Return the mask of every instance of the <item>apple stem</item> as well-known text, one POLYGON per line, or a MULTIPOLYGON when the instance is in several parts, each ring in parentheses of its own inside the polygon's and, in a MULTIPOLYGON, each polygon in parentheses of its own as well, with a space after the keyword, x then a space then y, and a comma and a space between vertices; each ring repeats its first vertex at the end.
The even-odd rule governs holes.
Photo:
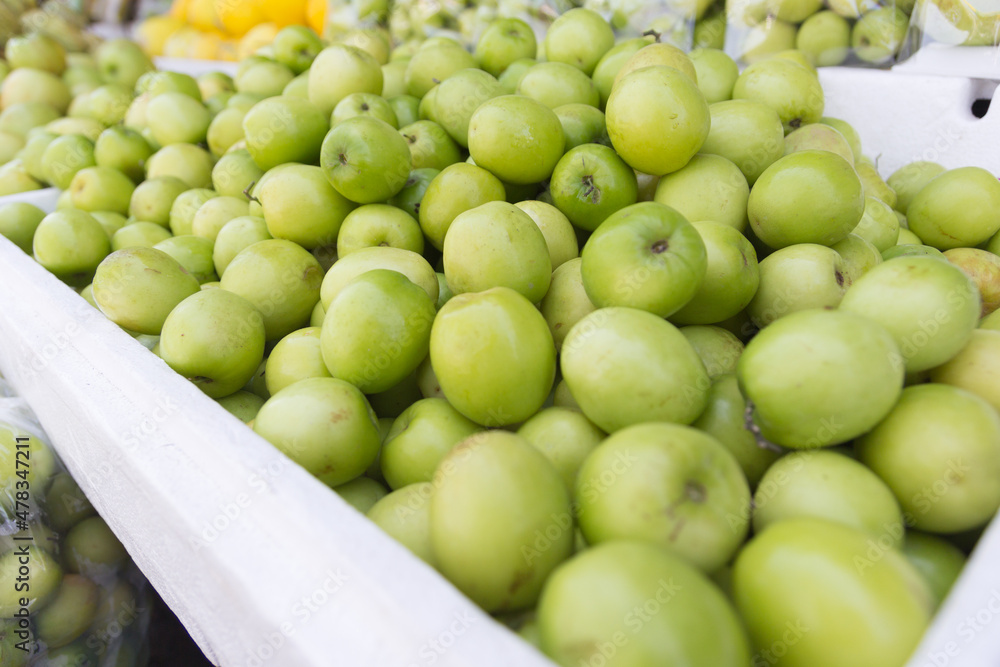
POLYGON ((661 33, 654 29, 649 29, 642 33, 643 37, 649 36, 653 36, 656 42, 659 43, 661 38, 661 33))
POLYGON ((256 185, 257 181, 255 180, 250 183, 247 188, 243 190, 243 194, 248 198, 248 200, 259 204, 260 203, 259 199, 252 195, 250 193, 255 185, 256 185))
POLYGON ((766 439, 762 434, 759 426, 753 422, 754 403, 747 399, 744 417, 744 426, 754 437, 759 448, 779 453, 785 453, 786 450, 780 446, 766 439))

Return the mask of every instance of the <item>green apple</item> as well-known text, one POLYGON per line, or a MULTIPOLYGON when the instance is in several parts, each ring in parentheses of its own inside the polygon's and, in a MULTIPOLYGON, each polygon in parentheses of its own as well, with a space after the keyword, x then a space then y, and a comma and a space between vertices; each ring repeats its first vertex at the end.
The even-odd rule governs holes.
POLYGON ((378 95, 382 93, 383 80, 381 66, 370 54, 354 46, 339 44, 324 48, 316 57, 309 71, 309 100, 325 117, 329 117, 338 103, 349 94, 357 92, 366 92, 378 95))
MULTIPOLYGON (((185 183, 185 189, 179 194, 175 196, 169 210, 168 225, 174 235, 187 235, 192 233, 194 217, 203 204, 219 195, 215 191, 208 189, 188 189, 185 183)), ((158 205, 163 205, 166 200, 161 200, 158 205)), ((166 179, 175 177, 160 177, 166 179)), ((157 178, 149 181, 161 179, 157 178)))
POLYGON ((495 430, 471 436, 454 447, 438 466, 430 499, 430 535, 432 548, 440 572, 483 609, 492 612, 525 608, 535 603, 548 576, 573 550, 572 518, 569 495, 556 469, 538 450, 518 435, 495 430), (503 503, 493 502, 497 498, 505 498, 503 503))
POLYGON ((507 287, 495 287, 482 292, 456 295, 441 308, 431 332, 430 356, 434 371, 448 401, 461 413, 475 422, 489 426, 500 426, 520 422, 534 414, 543 404, 552 387, 555 373, 555 348, 545 319, 525 297, 507 287))
POLYGON ((111 236, 111 248, 116 251, 125 248, 140 247, 145 247, 149 248, 171 237, 171 232, 158 224, 142 221, 135 221, 115 230, 111 236))
POLYGON ((883 201, 891 207, 896 207, 896 197, 895 193, 884 181, 879 174, 874 164, 865 157, 860 160, 856 161, 855 168, 864 187, 866 196, 872 196, 883 201))
POLYGON ((419 120, 419 109, 420 99, 409 95, 402 94, 386 98, 397 120, 397 126, 403 127, 419 120))
MULTIPOLYGON (((308 88, 309 72, 307 71, 298 75, 287 84, 281 91, 282 96, 294 97, 308 100, 308 88)), ((223 98, 219 103, 220 107, 227 102, 232 93, 223 93, 218 97, 223 98)), ((213 99, 206 100, 206 104, 211 110, 213 107, 213 99)))
POLYGON ((516 91, 521 79, 528 70, 540 61, 534 58, 521 58, 511 63, 497 79, 504 94, 514 94, 516 91))
MULTIPOLYGON (((943 259, 943 253, 937 249, 917 243, 898 244, 890 248, 882 253, 883 262, 901 256, 931 256, 943 259)), ((909 230, 900 229, 900 235, 909 230)))
POLYGON ((909 227, 928 245, 943 250, 960 247, 974 247, 986 241, 1000 230, 1000 220, 993 213, 1000 205, 1000 181, 986 170, 978 167, 964 167, 945 172, 933 178, 913 197, 906 211, 909 227))
POLYGON ((283 28, 279 31, 272 42, 275 58, 280 63, 288 67, 296 74, 301 74, 309 69, 314 60, 323 49, 323 43, 317 34, 311 29, 305 26, 297 25, 291 25, 283 28))
POLYGON ((254 421, 254 431, 263 437, 326 485, 334 487, 359 477, 377 457, 380 444, 377 418, 361 391, 349 383, 335 378, 314 377, 302 380, 287 387, 267 400, 254 421))
POLYGON ((697 71, 692 60, 680 49, 668 43, 658 42, 644 46, 633 54, 616 73, 615 86, 628 74, 639 69, 656 66, 667 66, 687 74, 694 83, 698 84, 697 71))
POLYGON ((66 68, 66 49, 57 41, 51 37, 40 32, 34 32, 19 36, 11 37, 7 42, 5 48, 5 57, 10 68, 15 70, 19 68, 34 68, 46 71, 56 75, 61 75, 66 68))
POLYGON ((851 312, 814 309, 786 315, 768 326, 749 342, 738 363, 737 374, 743 394, 754 403, 753 420, 763 436, 776 444, 793 449, 817 448, 846 442, 870 430, 888 414, 902 391, 904 371, 903 358, 892 335, 877 323, 851 312), (820 375, 825 379, 821 384, 805 380, 820 375))
MULTIPOLYGON (((905 216, 900 217, 901 213, 896 217, 900 224, 899 235, 897 239, 897 245, 902 245, 906 244, 915 245, 922 245, 922 242, 919 237, 905 226, 907 223, 905 216)), ((940 251, 932 248, 936 252, 940 253, 940 251)), ((897 215, 900 212, 896 211, 897 215)))
MULTIPOLYGON (((123 122, 133 98, 132 92, 129 88, 115 84, 108 84, 97 88, 87 93, 85 105, 86 109, 86 116, 94 119, 106 126, 111 126, 123 122)), ((147 120, 160 120, 160 112, 151 113, 147 105, 147 120)))
POLYGON ((894 60, 904 41, 909 23, 908 15, 898 7, 888 6, 877 8, 863 14, 854 25, 851 31, 851 45, 856 56, 863 61, 875 64, 883 64, 894 60))
POLYGON ((901 550, 903 554, 914 568, 918 570, 928 584, 932 592, 936 607, 941 604, 964 568, 966 561, 965 554, 951 543, 941 538, 916 531, 907 531, 901 550))
POLYGON ((813 60, 818 67, 835 66, 842 64, 850 53, 851 37, 851 25, 846 19, 833 11, 820 11, 805 19, 796 34, 795 47, 813 60))
POLYGON ((434 98, 434 120, 438 122, 458 145, 464 148, 468 147, 469 124, 473 113, 483 102, 503 94, 500 84, 492 75, 479 69, 470 68, 456 72, 437 86, 434 98))
POLYGON ((588 543, 595 544, 612 540, 644 540, 660 546, 705 572, 713 572, 728 561, 745 539, 749 524, 747 520, 729 520, 750 503, 750 490, 738 462, 728 450, 712 437, 690 427, 674 424, 638 424, 613 433, 587 457, 580 469, 575 491, 580 527, 588 543))
POLYGON ((18 156, 21 151, 25 146, 25 141, 22 137, 6 132, 0 131, 0 163, 6 163, 18 156))
POLYGON ((333 489, 340 497, 359 512, 366 513, 381 499, 388 495, 388 491, 382 484, 375 480, 367 477, 358 477, 333 489))
POLYGON ((654 201, 672 207, 690 221, 712 221, 730 226, 739 231, 745 229, 747 222, 747 202, 750 192, 746 179, 738 167, 727 159, 718 155, 701 154, 693 156, 683 168, 660 178, 655 190, 654 201))
POLYGON ((0 112, 0 131, 20 136, 26 140, 30 140, 30 130, 43 127, 60 118, 61 113, 50 105, 43 102, 24 102, 10 105, 0 112))
POLYGON ((489 23, 476 42, 474 55, 481 68, 495 77, 499 76, 515 61, 526 58, 535 58, 538 50, 535 34, 531 27, 519 18, 499 18, 489 23))
POLYGON ((577 322, 596 309, 584 289, 581 271, 582 259, 575 258, 566 261, 553 271, 549 288, 540 305, 541 312, 549 326, 557 351, 560 350, 566 337, 577 322))
POLYGON ((376 269, 388 269, 401 273, 426 291, 433 302, 437 302, 439 291, 436 273, 424 257, 414 252, 403 249, 385 246, 376 246, 357 250, 333 264, 324 277, 321 289, 321 300, 326 310, 343 287, 356 277, 368 271, 376 269))
POLYGON ((260 102, 247 112, 243 119, 243 127, 247 149, 257 165, 265 171, 284 163, 293 162, 318 165, 321 146, 328 129, 328 123, 323 113, 308 100, 294 97, 276 96, 260 102))
POLYGON ((892 208, 881 200, 870 196, 866 196, 863 216, 851 233, 868 241, 882 253, 897 244, 900 226, 892 208))
POLYGON ((237 217, 247 216, 249 212, 248 201, 243 197, 218 196, 210 199, 202 204, 197 210, 192 220, 191 234, 214 241, 222 227, 231 220, 237 217))
POLYGON ((707 262, 705 245, 697 231, 681 214, 667 206, 652 201, 630 205, 607 218, 588 240, 581 253, 583 283, 589 297, 597 307, 620 306, 643 309, 662 317, 667 317, 682 308, 696 293, 705 277, 707 262))
POLYGON ((552 266, 554 270, 566 262, 579 256, 579 247, 577 237, 571 222, 559 209, 552 205, 541 201, 533 200, 524 200, 514 205, 529 215, 541 231, 546 242, 552 266))
POLYGON ((344 220, 355 205, 342 195, 333 187, 320 167, 296 164, 285 164, 268 171, 258 184, 253 193, 261 205, 269 233, 275 238, 290 240, 310 250, 334 243, 344 220))
POLYGON ((560 106, 553 109, 559 119, 562 126, 567 151, 584 144, 592 143, 610 146, 610 139, 607 132, 605 115, 602 111, 588 104, 573 103, 560 106))
POLYGON ((83 635, 94 620, 100 595, 100 588, 88 578, 74 574, 67 574, 63 578, 57 591, 52 599, 35 618, 35 628, 39 640, 44 641, 49 649, 62 647, 83 635))
POLYGON ((82 574, 91 578, 102 578, 120 570, 129 562, 129 554, 110 528, 101 517, 95 516, 83 520, 74 526, 66 535, 61 546, 61 555, 68 572, 82 574))
POLYGON ((226 223, 219 232, 212 247, 212 258, 216 274, 221 275, 236 255, 244 249, 259 241, 271 239, 265 219, 251 216, 241 216, 233 219, 226 223))
POLYGON ((146 164, 146 178, 151 179, 167 176, 173 176, 187 183, 190 188, 210 188, 212 184, 212 171, 214 162, 209 152, 198 146, 187 144, 173 144, 160 149, 150 157, 146 164))
POLYGON ((23 147, 15 157, 21 161, 24 169, 31 177, 40 182, 46 182, 47 178, 43 168, 42 161, 46 148, 60 136, 42 129, 38 129, 32 132, 30 137, 26 141, 23 147))
POLYGON ((654 665, 677 664, 731 667, 750 664, 751 650, 741 621, 723 592, 705 575, 676 556, 654 545, 631 540, 610 542, 586 549, 554 572, 545 587, 538 605, 538 620, 542 650, 560 665, 654 665))
POLYGON ((95 509, 78 485, 67 472, 55 474, 46 493, 44 509, 47 523, 55 530, 63 533, 80 521, 97 513, 95 509))
MULTIPOLYGON (((23 511, 24 507, 17 508, 17 492, 19 483, 22 491, 25 481, 30 487, 43 489, 48 485, 56 466, 56 460, 52 450, 45 440, 18 425, 4 421, 0 423, 0 508, 7 516, 16 510, 23 511), (16 453, 26 449, 30 456, 31 467, 26 469, 23 463, 24 456, 16 453), (16 465, 18 460, 22 461, 21 466, 16 465)), ((26 503, 22 495, 21 502, 32 511, 38 506, 34 498, 28 498, 26 503)), ((4 617, 10 617, 8 613, 0 612, 4 617)), ((0 609, 5 605, 0 601, 0 609)), ((0 547, 0 552, 6 550, 0 547)))
POLYGON ((412 372, 427 355, 431 328, 435 314, 434 303, 425 291, 397 272, 379 269, 364 273, 345 285, 326 310, 321 336, 323 359, 332 376, 348 381, 367 393, 383 392, 391 388, 412 372))
POLYGON ((427 239, 435 248, 443 249, 446 234, 453 222, 460 214, 490 202, 504 201, 506 197, 505 187, 493 174, 479 166, 466 163, 457 163, 444 168, 427 186, 419 203, 418 220, 427 239))
POLYGON ((395 127, 399 127, 398 120, 392 108, 386 100, 381 96, 370 93, 352 93, 340 101, 334 109, 330 121, 330 125, 334 126, 350 118, 357 116, 369 116, 377 118, 395 127))
POLYGON ((407 144, 411 158, 411 169, 431 168, 439 170, 461 161, 461 154, 458 145, 445 130, 438 123, 428 120, 420 120, 401 128, 399 132, 407 144))
POLYGON ((601 108, 605 106, 618 74, 627 61, 631 58, 633 54, 645 46, 651 43, 648 37, 637 37, 620 41, 604 53, 593 70, 592 77, 601 97, 601 108))
POLYGON ((325 174, 337 191, 349 200, 362 204, 380 202, 398 193, 405 184, 409 174, 411 161, 410 151, 407 143, 396 129, 384 122, 372 117, 355 117, 341 123, 332 129, 322 142, 321 164, 325 174))
MULTIPOLYGON (((740 392, 736 376, 731 372, 715 377, 709 390, 707 406, 700 416, 691 425, 713 437, 727 449, 734 456, 741 467, 751 487, 756 487, 765 473, 780 456, 777 452, 760 446, 753 434, 745 426, 746 400, 740 392)), ((688 337, 687 330, 700 327, 685 327, 680 330, 688 337)), ((742 507, 738 516, 744 516, 742 507)))
POLYGON ((597 12, 582 8, 575 8, 565 12, 552 23, 546 32, 541 49, 550 62, 558 62, 571 65, 589 76, 593 73, 602 56, 615 45, 615 37, 611 25, 597 12))
POLYGON ((265 373, 265 380, 268 391, 272 396, 288 386, 305 379, 316 377, 332 377, 323 360, 320 342, 320 327, 310 326, 290 333, 281 339, 274 347, 266 360, 265 373))
POLYGON ((750 304, 756 293, 761 279, 755 251, 749 241, 735 229, 727 225, 714 222, 697 222, 692 224, 699 234, 706 248, 707 266, 704 277, 694 295, 686 305, 669 316, 674 324, 711 324, 723 321, 737 314, 750 304))
POLYGON ((128 212, 129 216, 138 220, 143 220, 167 227, 170 223, 170 211, 178 197, 189 189, 187 183, 172 176, 160 176, 162 177, 148 179, 136 186, 129 203, 128 212))
POLYGON ((933 257, 908 256, 891 259, 873 268, 850 287, 839 306, 843 310, 858 313, 880 324, 893 336, 904 358, 906 371, 911 373, 931 369, 949 360, 967 344, 980 318, 981 298, 975 284, 957 267, 933 257))
POLYGON ((882 262, 883 256, 874 245, 862 237, 852 233, 831 247, 840 255, 843 261, 843 273, 846 285, 851 285, 870 270, 882 262))
POLYGON ((506 95, 487 100, 472 113, 468 131, 469 151, 476 164, 486 169, 503 181, 515 184, 528 184, 540 182, 549 177, 565 150, 565 140, 558 116, 549 108, 530 98, 518 95, 506 95), (524 155, 532 155, 532 160, 525 162, 524 155))
POLYGON ((930 592, 918 573, 895 548, 879 549, 868 534, 850 527, 817 519, 797 519, 780 522, 754 538, 738 555, 732 571, 733 598, 756 648, 770 657, 775 647, 783 647, 782 664, 795 665, 847 664, 869 667, 905 664, 917 645, 930 621, 932 604, 930 592), (817 568, 830 573, 830 579, 816 577, 817 568))
POLYGON ((213 118, 208 128, 206 135, 207 144, 213 156, 220 157, 240 141, 245 141, 245 131, 243 125, 243 120, 250 111, 234 108, 226 108, 217 113, 213 118))
POLYGON ((32 241, 36 230, 46 215, 44 211, 33 205, 25 202, 11 202, 0 207, 0 234, 12 242, 29 255, 32 251, 32 241))
POLYGON ((180 302, 199 291, 199 282, 175 259, 163 251, 152 248, 135 247, 116 251, 107 256, 97 268, 93 281, 93 296, 99 308, 109 319, 125 329, 151 335, 159 335, 168 315, 180 302))
POLYGON ((408 62, 405 74, 406 93, 421 99, 435 86, 461 70, 476 67, 476 61, 472 54, 456 43, 452 42, 424 44, 408 62))
POLYGON ((573 224, 582 229, 593 231, 611 215, 621 209, 636 203, 638 191, 635 173, 611 148, 597 144, 585 144, 569 150, 557 163, 550 180, 549 191, 554 204, 573 224))
POLYGON ((20 160, 16 159, 4 165, 0 166, 0 197, 43 189, 43 185, 31 177, 25 170, 20 160))
POLYGON ((44 268, 69 284, 82 286, 90 283, 95 271, 100 263, 111 251, 111 243, 100 224, 86 211, 71 209, 52 213, 45 216, 36 228, 32 243, 34 257, 44 268))
POLYGON ((805 150, 786 155, 769 166, 756 182, 749 196, 747 210, 751 226, 756 236, 769 246, 777 250, 794 244, 809 243, 831 245, 845 238, 860 222, 865 210, 865 196, 861 182, 851 164, 841 156, 823 150, 805 150))
MULTIPOLYGON (((123 215, 115 212, 99 211, 90 213, 101 225, 111 240, 116 232, 127 225, 139 222, 134 220, 130 224, 128 219, 123 215)), ((155 223, 146 223, 150 225, 155 223)))
POLYGON ((319 296, 324 273, 319 263, 310 253, 291 241, 279 239, 270 239, 255 243, 239 252, 229 263, 221 278, 221 288, 241 296, 262 314, 266 339, 275 341, 306 325, 319 296))
POLYGON ((710 116, 708 105, 692 79, 678 70, 667 66, 661 65, 637 70, 620 79, 613 89, 607 104, 607 128, 614 148, 631 167, 644 173, 662 175, 679 170, 699 151, 709 134, 710 116))
POLYGON ((552 109, 568 104, 586 104, 597 108, 600 102, 600 95, 594 83, 588 76, 572 65, 560 62, 543 62, 535 65, 526 72, 518 84, 516 92, 533 99, 552 109))
POLYGON ((18 104, 37 102, 47 104, 61 114, 65 113, 69 107, 72 98, 68 87, 60 78, 47 71, 27 67, 14 70, 6 76, 0 89, 0 109, 6 110, 18 104))
POLYGON ((295 73, 288 67, 272 60, 265 59, 258 61, 243 61, 234 78, 236 92, 262 95, 266 98, 280 95, 284 89, 295 77, 295 73))
POLYGON ((24 576, 27 581, 22 581, 26 586, 24 591, 16 591, 14 586, 7 586, 0 598, 0 614, 5 619, 11 619, 23 608, 27 608, 30 614, 43 609, 57 594, 63 576, 63 572, 56 557, 39 547, 29 544, 24 546, 24 552, 19 553, 20 549, 13 549, 0 555, 0 574, 7 582, 15 582, 18 576, 24 576), (23 574, 21 568, 25 567, 22 558, 30 563, 27 573, 23 574), (27 600, 26 606, 21 604, 22 600, 27 600))
POLYGON ((907 388, 888 417, 856 444, 859 458, 886 482, 895 494, 912 525, 918 529, 939 533, 954 533, 985 525, 1000 507, 1000 489, 991 481, 997 476, 1000 447, 1000 416, 987 401, 960 388, 938 384, 927 384, 907 388), (914 447, 919 447, 921 457, 915 458, 910 455, 914 447))
POLYGON ((788 22, 769 16, 765 21, 747 28, 735 45, 731 50, 738 61, 754 64, 770 59, 786 51, 794 49, 797 32, 796 26, 788 22))
POLYGON ((812 123, 801 127, 789 133, 785 138, 785 154, 806 150, 823 150, 832 152, 842 157, 850 164, 854 165, 854 153, 846 138, 836 129, 823 123, 812 123))
POLYGON ((695 420, 705 407, 710 382, 704 365, 692 346, 674 326, 652 314, 630 308, 601 308, 580 319, 565 338, 560 353, 561 369, 568 386, 586 416, 603 430, 611 433, 633 424, 649 421, 661 421, 688 424, 695 420))
POLYGON ((850 124, 843 120, 836 118, 825 116, 818 122, 834 128, 845 138, 850 146, 855 163, 863 157, 862 148, 860 138, 857 132, 850 124))
POLYGON ((434 490, 433 485, 428 482, 420 482, 401 487, 381 499, 372 506, 367 513, 367 517, 376 525, 426 563, 434 568, 436 561, 430 539, 430 498, 434 490))
POLYGON ((422 254, 424 247, 424 239, 417 221, 403 210, 386 204, 370 204, 357 208, 346 216, 337 238, 337 251, 340 258, 360 249, 377 246, 386 246, 405 249, 422 254))
POLYGON ((213 241, 205 238, 192 235, 183 235, 169 238, 157 243, 153 248, 163 251, 172 257, 189 273, 198 281, 199 285, 209 282, 216 282, 220 279, 216 273, 213 258, 213 241))
POLYGON ((863 464, 839 452, 821 450, 791 453, 774 463, 763 476, 753 499, 753 525, 755 533, 760 533, 776 522, 799 518, 811 518, 822 519, 848 526, 867 533, 881 545, 899 548, 904 537, 904 523, 900 506, 892 492, 880 478, 863 464))
POLYGON ((450 225, 443 247, 444 271, 448 285, 454 294, 484 291, 492 287, 504 286, 517 291, 533 303, 539 302, 548 290, 552 271, 552 266, 545 237, 529 215, 513 205, 503 202, 490 202, 458 215, 450 225))
POLYGON ((149 93, 154 96, 167 92, 181 92, 200 102, 208 97, 203 95, 199 83, 193 77, 179 72, 157 71, 149 71, 142 75, 137 81, 134 87, 135 94, 140 95, 144 93, 149 93))
POLYGON ((824 102, 823 90, 816 76, 806 68, 784 59, 768 59, 750 65, 741 74, 734 85, 733 98, 757 101, 769 106, 777 112, 786 133, 804 125, 819 121, 823 114, 824 102))
POLYGON ((430 482, 441 459, 459 442, 481 430, 479 426, 458 412, 444 398, 425 398, 414 403, 400 414, 395 420, 385 439, 381 456, 381 470, 391 489, 400 489, 415 483, 430 482))
POLYGON ((1000 308, 1000 256, 986 250, 978 248, 953 248, 942 253, 948 261, 962 269, 973 281, 979 290, 982 301, 982 307, 981 316, 985 317, 1000 308))
POLYGON ((237 197, 247 191, 263 177, 264 171, 256 163, 247 149, 241 149, 224 154, 216 163, 212 171, 212 186, 220 195, 237 197))
POLYGON ((898 169, 887 180, 887 185, 897 194, 895 209, 907 215, 909 206, 913 199, 932 179, 946 171, 942 165, 931 161, 914 161, 898 169))
POLYGON ((77 134, 69 134, 57 138, 51 141, 42 156, 40 165, 46 181, 62 190, 69 190, 72 182, 78 172, 88 167, 97 166, 94 154, 94 143, 85 137, 77 134))
POLYGON ((199 290, 172 309, 163 325, 159 346, 161 358, 174 370, 187 378, 210 397, 217 398, 229 395, 243 387, 253 376, 264 357, 265 332, 262 314, 251 304, 232 292, 222 289, 199 290))
POLYGON ((121 126, 114 126, 104 130, 98 138, 93 150, 96 166, 105 167, 118 170, 130 178, 133 182, 138 183, 145 179, 145 164, 154 152, 142 135, 135 131, 121 126))
POLYGON ((931 370, 930 375, 931 381, 965 389, 990 403, 996 410, 1000 411, 1000 394, 993 380, 997 369, 1000 365, 1000 331, 978 329, 973 332, 969 343, 957 354, 945 363, 931 370))
POLYGON ((140 77, 147 72, 155 70, 154 65, 138 44, 125 38, 106 40, 98 45, 93 55, 104 79, 108 83, 118 84, 133 89, 140 77))
POLYGON ((733 87, 740 71, 734 60, 723 51, 719 49, 707 48, 696 48, 688 54, 696 73, 696 81, 706 100, 710 104, 731 99, 733 87))
POLYGON ((744 344, 731 332, 718 326, 700 325, 681 326, 680 331, 691 345, 702 361, 706 368, 709 378, 714 380, 718 376, 735 372, 737 362, 744 349, 744 344))
POLYGON ((559 473, 569 493, 573 493, 580 468, 586 459, 607 435, 578 411, 560 407, 550 407, 542 410, 521 425, 517 433, 541 452, 553 465, 559 473))

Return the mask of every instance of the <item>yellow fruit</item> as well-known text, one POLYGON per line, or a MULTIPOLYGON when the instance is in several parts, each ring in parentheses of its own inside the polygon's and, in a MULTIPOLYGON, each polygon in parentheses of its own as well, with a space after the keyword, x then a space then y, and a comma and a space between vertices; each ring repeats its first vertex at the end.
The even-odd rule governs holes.
POLYGON ((191 50, 194 40, 198 39, 200 35, 198 31, 189 27, 177 31, 166 40, 162 55, 172 58, 186 58, 191 50))
POLYGON ((217 29, 217 17, 215 11, 214 0, 189 0, 186 17, 188 24, 203 31, 211 31, 217 29))
POLYGON ((279 30, 279 29, 274 23, 264 23, 256 26, 247 33, 239 42, 237 53, 239 61, 253 54, 258 49, 271 43, 279 30))
POLYGON ((174 18, 182 21, 186 20, 187 14, 187 7, 189 3, 189 0, 174 0, 169 11, 169 15, 174 18))
POLYGON ((184 22, 170 15, 149 17, 139 25, 135 32, 135 39, 149 56, 158 56, 163 54, 166 42, 173 34, 184 27, 184 22))
POLYGON ((261 9, 259 0, 214 0, 214 7, 220 28, 235 37, 242 37, 255 26, 265 20, 261 9))
POLYGON ((321 36, 324 34, 328 4, 327 0, 308 0, 307 9, 307 25, 312 28, 315 32, 321 36))
POLYGON ((235 62, 238 61, 238 42, 235 40, 223 40, 218 50, 217 59, 225 61, 235 62))
POLYGON ((306 25, 307 0, 259 0, 265 20, 273 23, 280 28, 295 24, 306 25))
POLYGON ((189 58, 205 60, 215 60, 220 51, 223 43, 223 36, 219 33, 211 33, 207 32, 201 34, 194 41, 188 55, 189 58))

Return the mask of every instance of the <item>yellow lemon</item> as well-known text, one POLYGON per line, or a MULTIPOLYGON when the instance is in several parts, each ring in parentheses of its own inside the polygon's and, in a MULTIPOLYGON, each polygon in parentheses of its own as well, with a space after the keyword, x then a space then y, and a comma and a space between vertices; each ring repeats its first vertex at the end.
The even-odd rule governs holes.
POLYGON ((328 4, 327 0, 308 0, 306 16, 308 26, 312 28, 320 37, 324 35, 328 4))
POLYGON ((163 55, 167 57, 176 58, 186 58, 192 47, 194 40, 198 39, 199 35, 198 31, 191 28, 183 28, 170 36, 164 44, 163 55))
POLYGON ((186 20, 187 12, 188 0, 173 0, 169 13, 170 17, 184 21, 186 20))
POLYGON ((284 27, 297 24, 302 25, 306 24, 306 13, 308 0, 260 0, 261 6, 265 20, 273 23, 279 27, 284 27))
POLYGON ((211 33, 208 32, 200 34, 193 42, 187 57, 191 58, 205 60, 214 60, 219 52, 223 42, 220 33, 211 33))
POLYGON ((214 0, 190 0, 187 9, 187 23, 203 31, 211 31, 217 29, 217 19, 214 4, 214 0))
POLYGON ((165 45, 170 36, 184 27, 184 23, 180 20, 169 15, 148 17, 139 25, 135 32, 135 39, 149 56, 158 56, 163 54, 165 45))
POLYGON ((220 27, 232 36, 239 37, 243 36, 255 26, 265 20, 258 0, 214 0, 214 6, 220 27))

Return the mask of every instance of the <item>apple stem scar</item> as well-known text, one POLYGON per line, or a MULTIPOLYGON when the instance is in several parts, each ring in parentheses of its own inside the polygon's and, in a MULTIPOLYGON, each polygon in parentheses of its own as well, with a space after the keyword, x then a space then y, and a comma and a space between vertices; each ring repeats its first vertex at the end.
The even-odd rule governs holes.
POLYGON ((780 446, 767 440, 762 434, 759 426, 753 422, 753 412, 755 405, 748 399, 744 415, 745 416, 744 427, 753 434, 757 444, 760 448, 778 453, 784 453, 787 451, 780 446))

